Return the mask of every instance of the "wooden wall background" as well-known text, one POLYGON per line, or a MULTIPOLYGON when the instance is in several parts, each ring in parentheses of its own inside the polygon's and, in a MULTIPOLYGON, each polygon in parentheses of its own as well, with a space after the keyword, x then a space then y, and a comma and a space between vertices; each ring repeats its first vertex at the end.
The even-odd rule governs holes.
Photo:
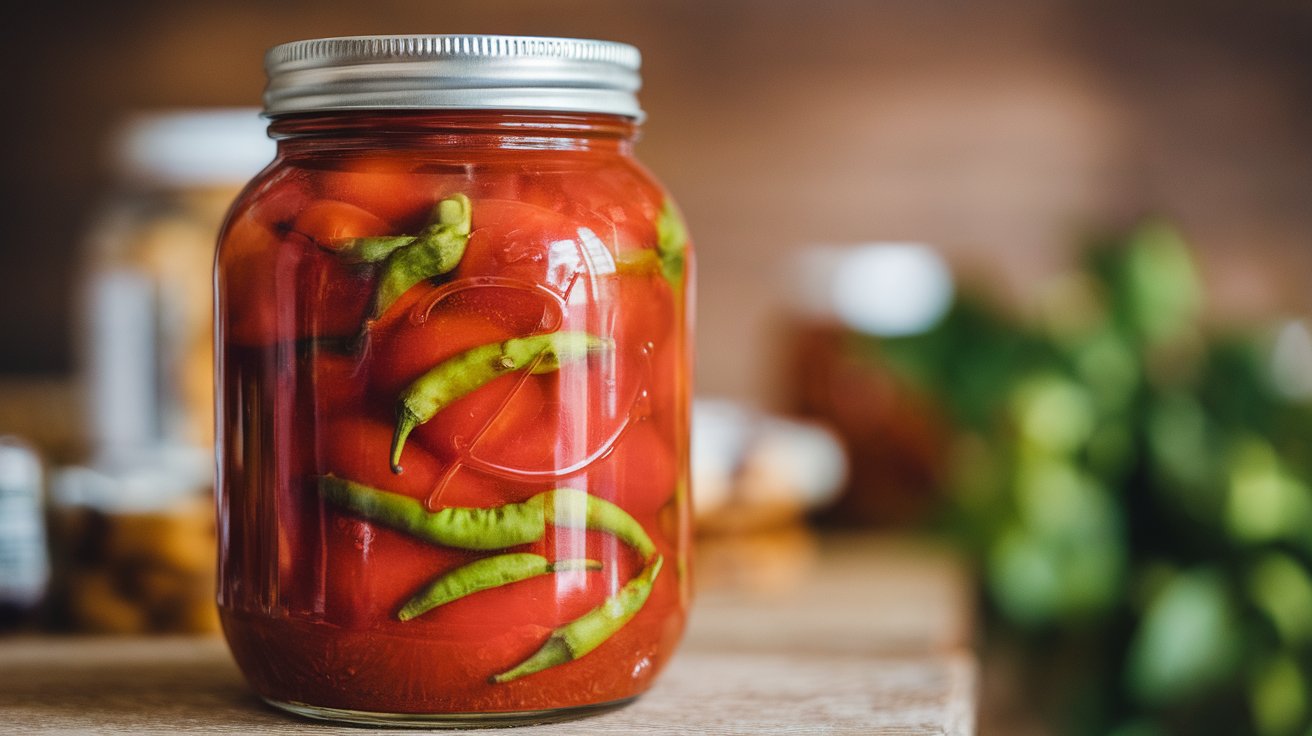
POLYGON ((700 389, 769 403, 775 394, 782 274, 790 253, 810 242, 909 238, 939 245, 964 275, 1020 305, 1034 279, 1063 266, 1080 232, 1153 210, 1177 218, 1203 255, 1215 315, 1221 322, 1261 315, 1310 312, 1312 296, 1312 6, 1293 0, 1245 2, 1039 2, 1035 0, 749 0, 424 2, 396 0, 295 2, 127 0, 93 4, 32 4, 0 23, 7 111, 0 118, 0 374, 65 374, 71 369, 69 288, 78 240, 105 180, 101 152, 109 123, 127 110, 158 107, 256 104, 262 86, 261 53, 271 44, 303 37, 392 32, 492 32, 609 37, 639 44, 646 56, 644 101, 651 118, 639 153, 681 198, 701 252, 700 389))

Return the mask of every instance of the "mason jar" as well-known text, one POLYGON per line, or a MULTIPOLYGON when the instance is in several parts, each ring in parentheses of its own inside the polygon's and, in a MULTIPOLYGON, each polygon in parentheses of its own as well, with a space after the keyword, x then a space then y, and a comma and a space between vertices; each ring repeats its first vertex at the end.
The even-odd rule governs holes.
POLYGON ((223 629, 240 669, 264 700, 305 716, 348 721, 462 726, 542 722, 579 716, 626 703, 648 688, 681 639, 689 600, 690 513, 688 479, 692 256, 679 208, 632 154, 642 113, 637 103, 639 53, 629 45, 601 41, 493 36, 375 36, 302 41, 275 47, 266 57, 265 111, 279 154, 235 202, 222 232, 216 264, 219 601, 223 629))

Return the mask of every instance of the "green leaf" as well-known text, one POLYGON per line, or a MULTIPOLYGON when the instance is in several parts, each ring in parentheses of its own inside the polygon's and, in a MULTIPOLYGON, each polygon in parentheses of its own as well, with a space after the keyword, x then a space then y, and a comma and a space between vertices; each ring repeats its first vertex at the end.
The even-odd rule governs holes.
POLYGON ((1268 617, 1284 642, 1290 646, 1302 646, 1312 641, 1312 578, 1305 567, 1290 556, 1275 551, 1264 556, 1252 569, 1248 584, 1249 597, 1268 617))
POLYGON ((1308 714, 1307 683, 1298 666, 1289 656, 1281 656, 1261 666, 1250 686, 1250 700, 1257 736, 1297 736, 1301 727, 1305 727, 1308 714))
POLYGON ((1142 702, 1157 705, 1168 704, 1199 695, 1222 682, 1234 672, 1242 647, 1236 614, 1223 578, 1217 571, 1204 568, 1177 574, 1151 601, 1137 628, 1128 650, 1127 683, 1131 692, 1142 702))

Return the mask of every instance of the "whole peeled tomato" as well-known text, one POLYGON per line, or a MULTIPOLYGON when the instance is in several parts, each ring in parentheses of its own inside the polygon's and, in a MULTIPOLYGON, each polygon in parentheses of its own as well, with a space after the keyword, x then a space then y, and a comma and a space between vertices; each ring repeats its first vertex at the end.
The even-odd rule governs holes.
POLYGON ((293 231, 308 238, 321 247, 331 250, 342 241, 354 238, 391 235, 392 226, 383 219, 356 205, 338 200, 321 199, 311 203, 298 213, 291 226, 293 231))
POLYGON ((636 516, 645 518, 652 517, 673 498, 680 476, 676 454, 664 432, 648 420, 636 420, 627 428, 613 451, 596 472, 612 480, 616 489, 614 501, 636 516))
MULTIPOLYGON (((321 506, 324 556, 322 561, 323 613, 327 622, 350 627, 368 627, 391 619, 408 598, 438 571, 459 564, 467 555, 460 551, 443 548, 319 502, 321 506)), ((367 418, 348 416, 322 424, 316 447, 318 475, 335 475, 370 487, 423 500, 429 496, 441 476, 442 466, 433 458, 415 447, 408 453, 406 470, 399 475, 392 472, 387 459, 393 430, 388 424, 367 418)), ((300 584, 315 585, 316 576, 307 574, 300 584)))
MULTIPOLYGON (((354 205, 400 228, 421 226, 431 213, 433 206, 451 191, 441 178, 418 172, 419 165, 410 152, 399 151, 362 157, 342 158, 335 169, 321 173, 320 180, 324 196, 354 205)), ((408 231, 399 229, 395 234, 408 231)))
POLYGON ((370 294, 370 275, 359 267, 351 266, 313 244, 309 239, 290 231, 280 235, 248 211, 233 219, 225 230, 220 248, 218 289, 225 306, 222 326, 224 339, 238 345, 265 346, 306 338, 347 337, 358 331, 370 294))
POLYGON ((620 161, 582 171, 544 172, 526 180, 521 199, 557 213, 594 233, 618 258, 630 251, 654 247, 656 240, 656 223, 665 194, 639 173, 620 161))
POLYGON ((233 219, 225 229, 220 244, 218 276, 216 283, 218 295, 224 304, 219 324, 222 339, 229 343, 253 346, 272 345, 280 339, 279 326, 293 321, 296 308, 292 294, 280 298, 278 292, 280 262, 278 258, 282 242, 275 232, 246 213, 233 219))
POLYGON ((597 270, 596 260, 605 258, 607 254, 595 252, 600 243, 589 243, 579 234, 583 224, 543 207, 523 202, 497 199, 480 199, 472 202, 472 231, 465 254, 455 273, 456 278, 494 278, 517 282, 526 286, 547 289, 567 302, 574 288, 588 285, 579 281, 597 270))

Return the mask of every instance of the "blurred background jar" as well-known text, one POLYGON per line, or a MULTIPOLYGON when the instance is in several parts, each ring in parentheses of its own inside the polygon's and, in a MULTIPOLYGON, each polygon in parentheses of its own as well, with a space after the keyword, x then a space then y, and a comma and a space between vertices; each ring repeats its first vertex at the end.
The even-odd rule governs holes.
POLYGON ((79 356, 78 402, 83 448, 69 458, 82 464, 60 469, 53 477, 50 514, 56 577, 50 613, 55 627, 102 633, 201 632, 218 630, 213 604, 215 538, 213 516, 213 265, 215 244, 225 211, 245 183, 274 157, 275 148, 256 109, 178 110, 137 114, 127 119, 112 138, 109 153, 112 185, 100 213, 91 223, 82 252, 76 309, 80 316, 75 342, 79 356))
POLYGON ((947 264, 936 249, 919 243, 871 242, 840 245, 813 245, 799 250, 784 272, 782 282, 792 300, 786 323, 785 406, 792 414, 832 428, 851 466, 837 499, 817 514, 819 521, 836 526, 913 527, 935 514, 943 499, 943 478, 951 428, 936 403, 932 390, 889 369, 880 350, 884 341, 928 332, 941 322, 954 302, 955 282, 947 264))
POLYGON ((14 437, 0 436, 0 631, 21 627, 31 621, 45 599, 50 575, 50 568, 43 511, 43 471, 39 457, 30 445, 14 437))
POLYGON ((79 349, 89 445, 94 464, 116 466, 161 462, 210 476, 213 436, 212 276, 215 242, 225 212, 245 182, 273 158, 274 147, 255 108, 175 111, 136 115, 122 125, 111 147, 116 182, 102 214, 92 225, 84 251, 79 349))
POLYGON ((59 470, 52 479, 50 516, 56 578, 49 611, 53 628, 101 634, 209 633, 218 631, 217 613, 213 603, 216 543, 211 480, 190 478, 169 465, 141 464, 132 468, 69 467, 59 470))

